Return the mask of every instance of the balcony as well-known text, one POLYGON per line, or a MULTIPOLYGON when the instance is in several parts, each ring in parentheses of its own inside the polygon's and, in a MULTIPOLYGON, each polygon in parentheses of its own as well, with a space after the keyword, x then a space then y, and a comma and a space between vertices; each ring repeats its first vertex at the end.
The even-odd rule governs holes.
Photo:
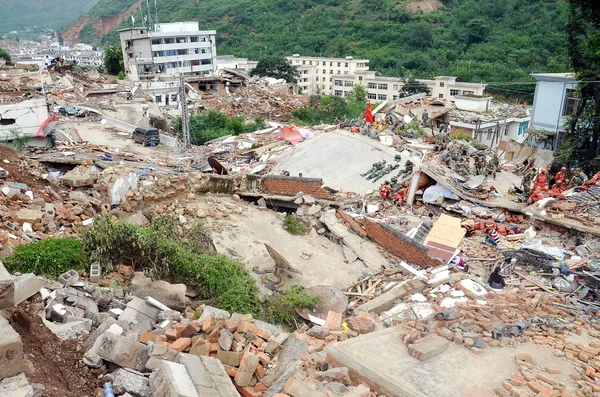
POLYGON ((183 43, 163 44, 151 45, 152 51, 162 51, 186 49, 194 49, 199 48, 210 49, 212 45, 209 41, 204 42, 195 42, 183 43))

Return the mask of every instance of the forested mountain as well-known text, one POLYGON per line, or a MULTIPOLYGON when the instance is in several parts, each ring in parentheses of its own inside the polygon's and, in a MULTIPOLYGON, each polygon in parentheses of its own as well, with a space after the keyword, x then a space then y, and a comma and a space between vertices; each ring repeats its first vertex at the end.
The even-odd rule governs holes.
MULTIPOLYGON (((129 8, 134 11, 137 26, 143 20, 138 6, 130 7, 136 2, 148 16, 146 3, 150 5, 150 20, 154 21, 157 15, 160 22, 199 20, 202 28, 218 30, 217 47, 220 54, 231 54, 257 59, 264 55, 289 55, 296 53, 307 55, 366 57, 371 60, 371 68, 387 75, 426 77, 444 74, 458 76, 460 80, 492 82, 505 81, 527 81, 530 72, 556 72, 569 70, 564 32, 568 11, 566 2, 558 0, 293 0, 152 0, 148 2, 136 0, 100 0, 81 24, 85 40, 108 43, 118 40, 114 30, 101 37, 95 26, 129 8)), ((128 14, 120 23, 120 27, 132 25, 128 14)))
POLYGON ((58 29, 62 29, 70 25, 78 18, 90 10, 99 0, 2 0, 0 3, 0 36, 13 30, 32 30, 38 32, 46 28, 58 29))

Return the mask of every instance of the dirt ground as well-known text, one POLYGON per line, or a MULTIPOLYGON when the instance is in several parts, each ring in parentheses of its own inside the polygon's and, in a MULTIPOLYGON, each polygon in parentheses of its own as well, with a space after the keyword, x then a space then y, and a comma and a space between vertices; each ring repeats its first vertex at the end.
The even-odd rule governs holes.
POLYGON ((42 197, 47 200, 53 200, 46 191, 46 187, 50 186, 50 183, 35 175, 38 169, 40 174, 44 171, 39 164, 28 160, 10 147, 5 145, 0 145, 0 166, 9 172, 9 176, 4 180, 8 182, 25 183, 29 189, 38 197, 42 197))
POLYGON ((15 308, 8 311, 10 316, 9 321, 16 332, 20 334, 24 348, 25 358, 31 362, 30 371, 25 374, 31 383, 43 384, 46 388, 44 396, 53 397, 72 397, 97 396, 101 386, 95 373, 81 362, 84 351, 82 343, 78 341, 62 341, 43 325, 39 313, 43 312, 41 299, 37 296, 15 308))
POLYGON ((400 5, 404 6, 407 9, 414 12, 418 12, 429 13, 435 11, 444 4, 439 0, 412 0, 414 1, 409 1, 400 5))

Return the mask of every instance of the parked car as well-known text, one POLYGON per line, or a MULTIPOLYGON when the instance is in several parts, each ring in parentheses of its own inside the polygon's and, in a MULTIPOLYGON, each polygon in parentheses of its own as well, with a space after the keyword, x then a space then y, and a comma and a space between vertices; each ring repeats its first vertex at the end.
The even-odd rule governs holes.
POLYGON ((131 136, 135 143, 140 143, 144 146, 157 146, 160 142, 160 137, 158 129, 154 128, 143 128, 137 127, 133 132, 131 136))
POLYGON ((69 116, 84 117, 87 115, 87 111, 83 109, 81 109, 71 106, 68 106, 64 107, 60 107, 58 110, 59 113, 64 116, 69 116))

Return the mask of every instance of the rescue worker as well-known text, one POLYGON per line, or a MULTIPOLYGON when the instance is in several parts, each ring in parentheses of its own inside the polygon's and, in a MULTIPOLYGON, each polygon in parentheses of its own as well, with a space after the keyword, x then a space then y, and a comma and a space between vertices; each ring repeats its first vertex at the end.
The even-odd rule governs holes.
POLYGON ((559 172, 555 175, 554 184, 555 185, 561 185, 563 182, 566 176, 566 172, 567 168, 563 166, 559 172))
POLYGON ((401 206, 403 202, 405 202, 408 195, 408 187, 405 186, 400 189, 395 193, 394 198, 394 202, 396 206, 401 206))
POLYGON ((373 164, 372 168, 370 170, 363 174, 360 175, 364 177, 365 177, 379 170, 382 170, 384 167, 386 163, 386 160, 383 160, 379 162, 373 164))
POLYGON ((594 186, 596 183, 600 178, 600 172, 598 172, 590 179, 583 184, 583 188, 584 186, 587 190, 590 187, 594 186))
POLYGON ((495 230, 497 229, 497 225, 495 221, 492 218, 492 214, 488 214, 485 223, 485 231, 495 230))
POLYGON ((491 175, 495 180, 496 176, 497 168, 494 163, 493 160, 491 160, 487 163, 486 168, 487 175, 491 175))
POLYGON ((536 168, 530 168, 532 169, 528 169, 522 179, 522 185, 523 195, 526 199, 527 198, 529 197, 531 193, 532 183, 537 173, 537 172, 536 168))
POLYGON ((475 165, 476 175, 485 175, 486 172, 485 167, 485 160, 483 155, 479 154, 475 156, 475 165))
POLYGON ((393 165, 389 165, 384 169, 381 171, 381 175, 380 175, 373 181, 376 181, 380 179, 384 176, 390 173, 394 170, 398 168, 400 166, 397 164, 393 165))
POLYGON ((586 181, 587 182, 588 178, 586 174, 580 171, 582 170, 579 169, 574 169, 573 171, 573 175, 570 183, 569 188, 578 187, 584 185, 586 181))
POLYGON ((451 157, 451 151, 447 148, 443 150, 441 155, 440 157, 440 161, 444 163, 448 168, 450 167, 451 157))
POLYGON ((407 160, 405 164, 405 168, 403 171, 399 172, 397 176, 399 180, 403 180, 412 175, 414 169, 414 165, 412 161, 411 160, 407 160))
POLYGON ((548 185, 548 180, 547 169, 545 168, 540 168, 540 173, 536 176, 534 184, 534 189, 541 189, 545 186, 547 189, 548 185))
POLYGON ((470 172, 464 162, 464 159, 460 159, 456 164, 454 167, 454 171, 461 176, 467 178, 470 176, 470 172))
POLYGON ((380 195, 384 200, 393 198, 392 197, 392 189, 390 184, 389 181, 385 181, 383 185, 380 188, 380 195))

